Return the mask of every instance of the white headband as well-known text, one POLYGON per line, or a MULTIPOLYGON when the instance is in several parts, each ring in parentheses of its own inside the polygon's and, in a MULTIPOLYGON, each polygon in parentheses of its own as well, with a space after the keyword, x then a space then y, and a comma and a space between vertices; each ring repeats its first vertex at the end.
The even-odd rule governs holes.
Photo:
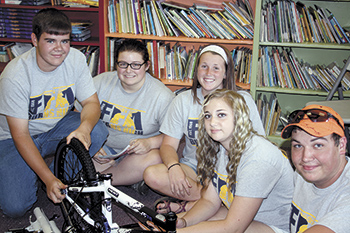
POLYGON ((216 45, 210 45, 208 46, 201 50, 201 51, 199 55, 200 57, 203 53, 208 52, 214 52, 218 54, 224 59, 226 64, 228 64, 227 57, 226 53, 224 49, 216 45))

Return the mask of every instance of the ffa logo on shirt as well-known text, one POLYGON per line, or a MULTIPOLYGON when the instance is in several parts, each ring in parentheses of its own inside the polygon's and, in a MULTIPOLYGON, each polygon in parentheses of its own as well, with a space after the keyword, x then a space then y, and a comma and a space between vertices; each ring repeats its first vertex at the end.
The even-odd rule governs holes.
POLYGON ((308 227, 310 227, 317 223, 315 216, 300 209, 299 205, 298 207, 293 201, 292 204, 292 209, 290 219, 290 228, 292 233, 301 233, 308 229, 308 227))
POLYGON ((141 117, 141 113, 145 113, 145 111, 138 110, 131 108, 126 107, 119 105, 115 105, 111 103, 106 101, 102 101, 101 106, 101 115, 100 119, 105 123, 107 127, 130 134, 143 135, 143 131, 141 117))
POLYGON ((197 143, 196 135, 198 132, 198 118, 193 119, 189 118, 187 124, 187 129, 188 135, 191 145, 195 146, 199 145, 197 143))
POLYGON ((227 175, 224 175, 220 174, 216 171, 214 171, 214 176, 212 180, 214 186, 219 196, 223 203, 227 208, 229 208, 234 198, 235 186, 234 184, 233 193, 228 187, 228 183, 227 175))
POLYGON ((29 102, 29 120, 40 119, 55 119, 64 117, 68 111, 72 109, 75 97, 73 92, 70 86, 69 87, 60 87, 54 88, 39 95, 35 96, 31 96, 29 102))

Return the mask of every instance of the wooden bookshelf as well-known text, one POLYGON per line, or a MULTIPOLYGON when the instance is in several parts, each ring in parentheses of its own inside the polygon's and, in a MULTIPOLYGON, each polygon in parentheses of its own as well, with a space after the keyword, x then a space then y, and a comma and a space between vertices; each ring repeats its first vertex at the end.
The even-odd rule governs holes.
MULTIPOLYGON (((109 55, 108 46, 108 39, 113 38, 120 38, 139 39, 150 40, 163 41, 172 45, 178 42, 182 45, 190 47, 191 45, 197 49, 201 46, 214 43, 222 45, 231 50, 238 46, 243 47, 243 46, 252 49, 253 45, 253 40, 249 39, 242 40, 240 39, 235 39, 231 40, 227 39, 199 38, 200 39, 183 36, 174 37, 166 36, 159 36, 138 34, 122 33, 110 33, 108 26, 108 0, 102 0, 100 7, 102 7, 101 11, 101 15, 103 15, 103 20, 100 21, 103 22, 103 34, 100 38, 100 55, 101 55, 100 59, 101 71, 108 71, 108 53, 109 55)), ((183 81, 173 80, 171 81, 163 79, 162 80, 167 86, 173 90, 181 89, 183 87, 189 87, 192 85, 192 81, 183 81)), ((191 6, 195 3, 205 3, 205 0, 178 0, 179 3, 191 6)), ((223 1, 210 1, 211 4, 215 4, 221 6, 223 1)), ((255 6, 255 0, 251 0, 250 3, 254 12, 255 6)), ((240 85, 245 89, 249 89, 250 85, 240 85)))
MULTIPOLYGON (((304 108, 305 104, 311 101, 318 101, 325 100, 328 93, 323 90, 317 90, 292 88, 268 87, 262 87, 258 86, 259 58, 259 49, 263 47, 268 47, 268 49, 275 48, 291 49, 298 60, 314 65, 328 65, 335 61, 341 68, 344 66, 344 61, 350 56, 350 44, 348 43, 343 44, 333 43, 317 43, 305 42, 301 43, 289 42, 266 42, 260 41, 260 33, 262 32, 261 23, 262 8, 270 1, 264 0, 256 0, 255 19, 255 23, 253 45, 252 68, 251 86, 250 90, 254 99, 256 99, 259 93, 267 95, 276 94, 283 113, 286 114, 298 109, 304 108)), ((323 8, 330 10, 339 22, 341 26, 346 26, 350 25, 350 19, 348 16, 348 10, 350 5, 350 1, 335 1, 331 0, 319 1, 315 1, 301 0, 307 7, 313 7, 317 5, 323 8)), ((272 136, 275 142, 285 142, 278 136, 272 136)), ((345 98, 350 99, 350 91, 345 91, 344 94, 345 98)))

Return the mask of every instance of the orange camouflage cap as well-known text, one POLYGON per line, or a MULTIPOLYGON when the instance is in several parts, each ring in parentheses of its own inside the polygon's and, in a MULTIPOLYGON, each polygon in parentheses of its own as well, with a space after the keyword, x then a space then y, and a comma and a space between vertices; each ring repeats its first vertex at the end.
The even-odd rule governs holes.
POLYGON ((309 105, 305 107, 301 110, 297 110, 290 114, 289 119, 293 113, 299 114, 297 113, 305 113, 299 115, 303 118, 298 120, 291 119, 289 124, 282 129, 281 137, 285 139, 289 138, 296 125, 311 135, 317 137, 323 137, 329 135, 333 133, 337 134, 342 137, 346 136, 345 135, 344 130, 344 124, 343 120, 339 114, 331 108, 327 106, 319 105, 309 105), (324 112, 329 113, 326 117, 324 112), (317 117, 317 114, 320 114, 319 117, 317 117), (316 111, 321 110, 323 111, 316 111))

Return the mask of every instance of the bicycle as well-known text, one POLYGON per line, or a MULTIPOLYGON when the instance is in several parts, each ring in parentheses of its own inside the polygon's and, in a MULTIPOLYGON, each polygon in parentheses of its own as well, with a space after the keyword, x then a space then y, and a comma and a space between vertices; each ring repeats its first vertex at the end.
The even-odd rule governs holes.
POLYGON ((115 233, 130 232, 152 232, 156 231, 176 233, 176 215, 172 212, 166 215, 160 214, 149 208, 111 185, 111 174, 98 174, 96 171, 89 153, 78 139, 73 138, 68 145, 65 138, 58 144, 55 156, 55 176, 69 187, 63 191, 67 197, 61 202, 61 209, 65 220, 62 228, 62 232, 107 232, 115 233), (113 200, 120 205, 127 212, 135 216, 140 224, 135 223, 121 226, 112 221, 112 204, 113 200))

